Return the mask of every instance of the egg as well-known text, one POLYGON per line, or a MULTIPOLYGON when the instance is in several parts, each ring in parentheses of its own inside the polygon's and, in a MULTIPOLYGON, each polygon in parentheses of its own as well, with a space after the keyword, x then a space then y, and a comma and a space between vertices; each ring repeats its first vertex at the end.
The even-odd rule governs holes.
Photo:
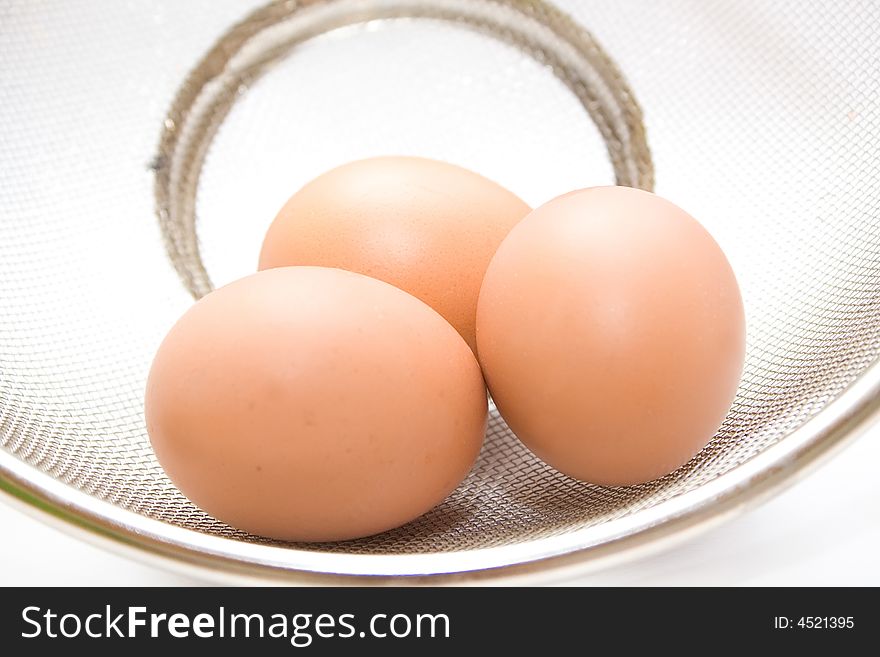
POLYGON ((263 271, 227 285, 203 297, 182 316, 161 343, 149 374, 145 397, 145 421, 156 456, 171 480, 190 500, 217 519, 253 534, 290 541, 335 541, 371 535, 405 524, 441 502, 466 477, 480 450, 487 419, 487 397, 480 369, 469 346, 441 316, 416 298, 388 284, 354 273, 331 268, 289 267, 263 271))
POLYGON ((522 442, 548 464, 576 479, 609 486, 640 484, 671 472, 692 458, 713 437, 734 399, 744 362, 745 322, 740 290, 727 258, 708 232, 680 207, 651 193, 624 187, 598 187, 565 194, 536 209, 510 232, 489 264, 479 297, 476 330, 478 352, 486 381, 498 410, 522 442))
POLYGON ((377 157, 341 165, 306 184, 288 200, 269 227, 259 256, 259 270, 292 265, 312 265, 342 268, 383 280, 412 294, 434 308, 454 326, 473 349, 477 298, 482 280, 491 257, 511 228, 531 210, 514 194, 482 176, 452 164, 416 157, 377 157))

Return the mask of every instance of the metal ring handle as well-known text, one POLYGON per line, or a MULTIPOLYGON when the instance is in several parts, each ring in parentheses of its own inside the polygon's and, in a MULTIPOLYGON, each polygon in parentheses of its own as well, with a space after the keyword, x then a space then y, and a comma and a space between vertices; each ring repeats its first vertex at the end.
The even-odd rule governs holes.
POLYGON ((196 200, 203 161, 214 134, 241 94, 272 65, 287 56, 298 45, 327 31, 380 19, 415 18, 442 20, 476 30, 511 44, 548 67, 578 98, 604 139, 617 184, 653 190, 654 168, 639 105, 617 66, 591 34, 563 12, 541 0, 298 0, 272 3, 257 10, 224 34, 185 79, 164 121, 157 157, 154 161, 156 208, 168 255, 185 286, 196 299, 214 289, 199 252, 196 225, 196 200))

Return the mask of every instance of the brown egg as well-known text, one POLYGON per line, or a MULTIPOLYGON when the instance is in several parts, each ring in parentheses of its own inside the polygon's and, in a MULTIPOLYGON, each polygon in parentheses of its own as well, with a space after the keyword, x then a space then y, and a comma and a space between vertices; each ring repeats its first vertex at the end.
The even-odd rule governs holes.
POLYGON ((346 269, 386 281, 424 301, 446 318, 475 349, 474 328, 477 298, 485 270, 496 249, 511 228, 531 210, 527 205, 512 193, 480 175, 451 164, 415 157, 377 157, 346 164, 330 171, 308 183, 291 197, 269 228, 260 253, 259 270, 288 265, 316 265, 346 269))
POLYGON ((716 242, 697 221, 672 203, 647 192, 621 187, 586 189, 561 196, 536 209, 510 232, 489 265, 479 299, 476 329, 480 360, 493 400, 513 431, 535 454, 560 471, 578 479, 604 485, 629 485, 647 481, 671 472, 694 456, 716 432, 734 398, 744 362, 744 313, 739 289, 730 265, 716 242))
POLYGON ((215 518, 251 533, 283 540, 330 541, 366 536, 402 525, 437 505, 463 480, 475 461, 485 432, 487 398, 479 367, 469 347, 442 317, 422 302, 392 286, 358 274, 328 268, 293 267, 261 272, 218 289, 197 302, 173 327, 158 350, 148 380, 145 403, 146 424, 158 460, 182 493, 215 518))

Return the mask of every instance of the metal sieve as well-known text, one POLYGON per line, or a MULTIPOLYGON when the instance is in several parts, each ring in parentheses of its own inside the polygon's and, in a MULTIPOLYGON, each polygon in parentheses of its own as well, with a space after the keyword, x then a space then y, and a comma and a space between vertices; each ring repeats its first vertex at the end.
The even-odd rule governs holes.
POLYGON ((721 520, 776 491, 852 437, 876 413, 880 381, 880 83, 880 6, 870 1, 765 3, 494 0, 303 0, 269 4, 236 0, 115 3, 3 1, 0 9, 0 488, 32 511, 103 544, 216 578, 311 583, 543 581, 600 566, 721 520), (405 527, 373 537, 334 544, 285 544, 247 535, 208 517, 177 492, 153 457, 142 416, 143 383, 158 342, 195 296, 254 270, 262 234, 287 196, 316 174, 350 159, 389 153, 421 155, 458 163, 493 178, 535 206, 571 189, 610 182, 657 189, 703 222, 727 252, 742 286, 749 326, 747 364, 736 402, 715 438, 693 461, 661 480, 629 488, 604 488, 573 481, 544 465, 519 444, 493 408, 483 453, 467 481, 440 506, 405 527))

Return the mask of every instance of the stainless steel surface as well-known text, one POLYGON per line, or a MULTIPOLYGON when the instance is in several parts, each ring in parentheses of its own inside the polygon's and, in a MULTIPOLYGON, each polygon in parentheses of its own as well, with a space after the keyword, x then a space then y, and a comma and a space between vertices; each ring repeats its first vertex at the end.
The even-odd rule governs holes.
MULTIPOLYGON (((154 194, 169 163, 159 144, 187 74, 257 3, 224 0, 215 2, 0 3, 0 438, 0 486, 17 497, 94 533, 162 557, 240 577, 285 577, 293 581, 328 581, 320 573, 389 576, 477 572, 478 581, 578 568, 733 512, 773 491, 844 440, 876 412, 880 353, 880 84, 876 77, 880 7, 873 3, 777 2, 555 2, 595 37, 623 74, 643 113, 659 191, 699 217, 727 251, 742 285, 749 323, 747 370, 733 409, 713 442, 685 468, 652 484, 626 489, 601 488, 570 481, 534 459, 494 416, 480 461, 466 483, 443 505, 408 526, 373 538, 331 545, 279 545, 244 535, 204 515, 177 492, 154 461, 142 423, 142 388, 150 360, 162 335, 193 298, 166 255, 154 194)), ((450 160, 490 176, 535 205, 573 188, 615 181, 604 135, 567 84, 513 39, 500 41, 459 22, 400 18, 350 25, 299 44, 243 86, 208 138, 192 199, 202 265, 216 285, 253 271, 262 233, 284 199, 311 176, 345 160, 381 153, 410 153, 450 160)), ((463 7, 464 2, 439 0, 409 5, 463 7)), ((363 10, 400 3, 352 2, 363 10)), ((510 2, 534 16, 535 2, 510 2)), ((267 42, 263 31, 250 50, 251 57, 267 42)))

